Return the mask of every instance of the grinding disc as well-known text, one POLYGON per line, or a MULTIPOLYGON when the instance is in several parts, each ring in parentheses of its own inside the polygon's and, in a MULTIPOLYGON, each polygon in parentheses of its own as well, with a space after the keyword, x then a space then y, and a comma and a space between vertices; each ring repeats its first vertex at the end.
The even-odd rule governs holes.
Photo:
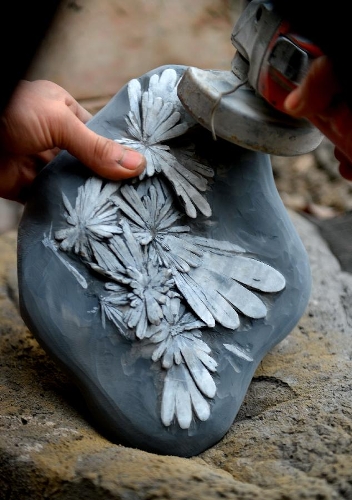
POLYGON ((186 110, 203 126, 212 132, 216 136, 246 148, 279 156, 295 156, 311 152, 319 146, 323 137, 319 130, 306 120, 293 118, 274 109, 264 99, 257 95, 249 85, 243 83, 230 71, 204 70, 193 67, 189 67, 185 72, 178 86, 178 96, 186 110))

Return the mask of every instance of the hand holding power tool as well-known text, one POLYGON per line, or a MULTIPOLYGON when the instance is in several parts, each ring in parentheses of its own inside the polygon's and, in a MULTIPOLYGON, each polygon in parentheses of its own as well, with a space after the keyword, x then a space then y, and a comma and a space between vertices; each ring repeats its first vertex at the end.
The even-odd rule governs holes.
MULTIPOLYGON (((231 71, 206 71, 191 67, 185 73, 179 85, 179 96, 188 111, 204 126, 213 132, 213 137, 218 136, 247 148, 282 156, 294 156, 314 150, 320 143, 323 137, 318 128, 335 143, 339 139, 329 132, 328 128, 312 115, 306 116, 307 108, 293 110, 284 106, 286 98, 291 91, 299 86, 310 73, 313 63, 317 64, 322 56, 322 52, 319 47, 300 34, 283 16, 283 12, 289 11, 290 1, 283 2, 277 1, 254 0, 248 2, 233 30, 231 40, 237 51, 233 59, 231 71), (295 119, 286 113, 296 115, 295 119), (275 8, 282 5, 283 9, 275 8)), ((323 101, 315 110, 322 110, 323 101)), ((320 88, 325 85, 324 79, 320 83, 320 88)), ((323 90, 321 95, 329 95, 323 90)), ((324 40, 324 36, 315 38, 324 40)))

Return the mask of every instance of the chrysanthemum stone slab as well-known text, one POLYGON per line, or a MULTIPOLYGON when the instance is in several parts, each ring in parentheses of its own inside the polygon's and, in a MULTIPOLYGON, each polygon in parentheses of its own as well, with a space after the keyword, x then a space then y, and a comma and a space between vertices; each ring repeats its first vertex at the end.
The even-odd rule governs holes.
POLYGON ((257 366, 268 351, 290 333, 305 310, 310 295, 310 273, 307 255, 276 189, 269 156, 244 149, 221 140, 216 141, 187 114, 177 97, 177 85, 185 66, 163 66, 131 81, 88 123, 92 130, 144 152, 149 162, 139 179, 115 183, 99 178, 66 152, 62 152, 36 179, 19 227, 18 252, 19 291, 22 317, 39 342, 80 388, 100 431, 114 442, 156 453, 189 456, 200 453, 220 440, 234 421, 257 366))

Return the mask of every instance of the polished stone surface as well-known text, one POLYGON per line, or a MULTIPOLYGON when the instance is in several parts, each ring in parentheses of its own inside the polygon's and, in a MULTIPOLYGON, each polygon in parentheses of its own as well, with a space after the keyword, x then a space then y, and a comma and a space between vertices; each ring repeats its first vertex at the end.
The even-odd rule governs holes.
MULTIPOLYGON (((211 133, 193 124, 174 101, 168 128, 161 121, 154 146, 151 130, 143 123, 145 134, 140 142, 156 160, 155 168, 138 181, 105 185, 68 153, 61 153, 37 178, 20 224, 18 242, 19 288, 22 317, 39 342, 76 383, 86 400, 101 432, 115 442, 161 454, 187 456, 196 455, 218 442, 226 433, 235 419, 256 369, 266 353, 291 332, 304 312, 309 299, 311 280, 307 254, 275 187, 269 156, 219 141, 212 141, 211 133), (168 150, 159 147, 168 144, 168 150)), ((88 124, 94 130, 120 142, 138 141, 134 119, 138 113, 130 87, 126 86, 88 124)), ((171 70, 180 76, 185 68, 180 65, 157 68, 132 82, 142 94, 152 88, 159 92, 161 78, 172 77, 171 70)), ((169 91, 160 96, 162 103, 149 94, 151 109, 172 102, 169 91)))

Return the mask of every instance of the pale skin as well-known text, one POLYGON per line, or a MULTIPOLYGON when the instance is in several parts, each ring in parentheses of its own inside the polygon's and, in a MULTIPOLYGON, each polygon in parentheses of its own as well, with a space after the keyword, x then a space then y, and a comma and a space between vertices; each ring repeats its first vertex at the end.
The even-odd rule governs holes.
POLYGON ((40 170, 56 156, 60 150, 66 150, 97 174, 107 179, 115 181, 130 178, 138 175, 145 169, 145 158, 139 153, 93 132, 85 124, 93 116, 77 102, 66 90, 54 83, 46 80, 29 81, 21 80, 0 119, 0 197, 7 199, 25 203, 29 187, 40 170))
POLYGON ((352 181, 352 110, 343 99, 341 86, 335 74, 331 60, 326 56, 321 56, 313 62, 307 75, 301 85, 291 92, 286 99, 284 105, 286 112, 293 116, 306 118, 316 126, 335 146, 335 156, 339 163, 339 170, 341 175, 348 180, 352 181))

